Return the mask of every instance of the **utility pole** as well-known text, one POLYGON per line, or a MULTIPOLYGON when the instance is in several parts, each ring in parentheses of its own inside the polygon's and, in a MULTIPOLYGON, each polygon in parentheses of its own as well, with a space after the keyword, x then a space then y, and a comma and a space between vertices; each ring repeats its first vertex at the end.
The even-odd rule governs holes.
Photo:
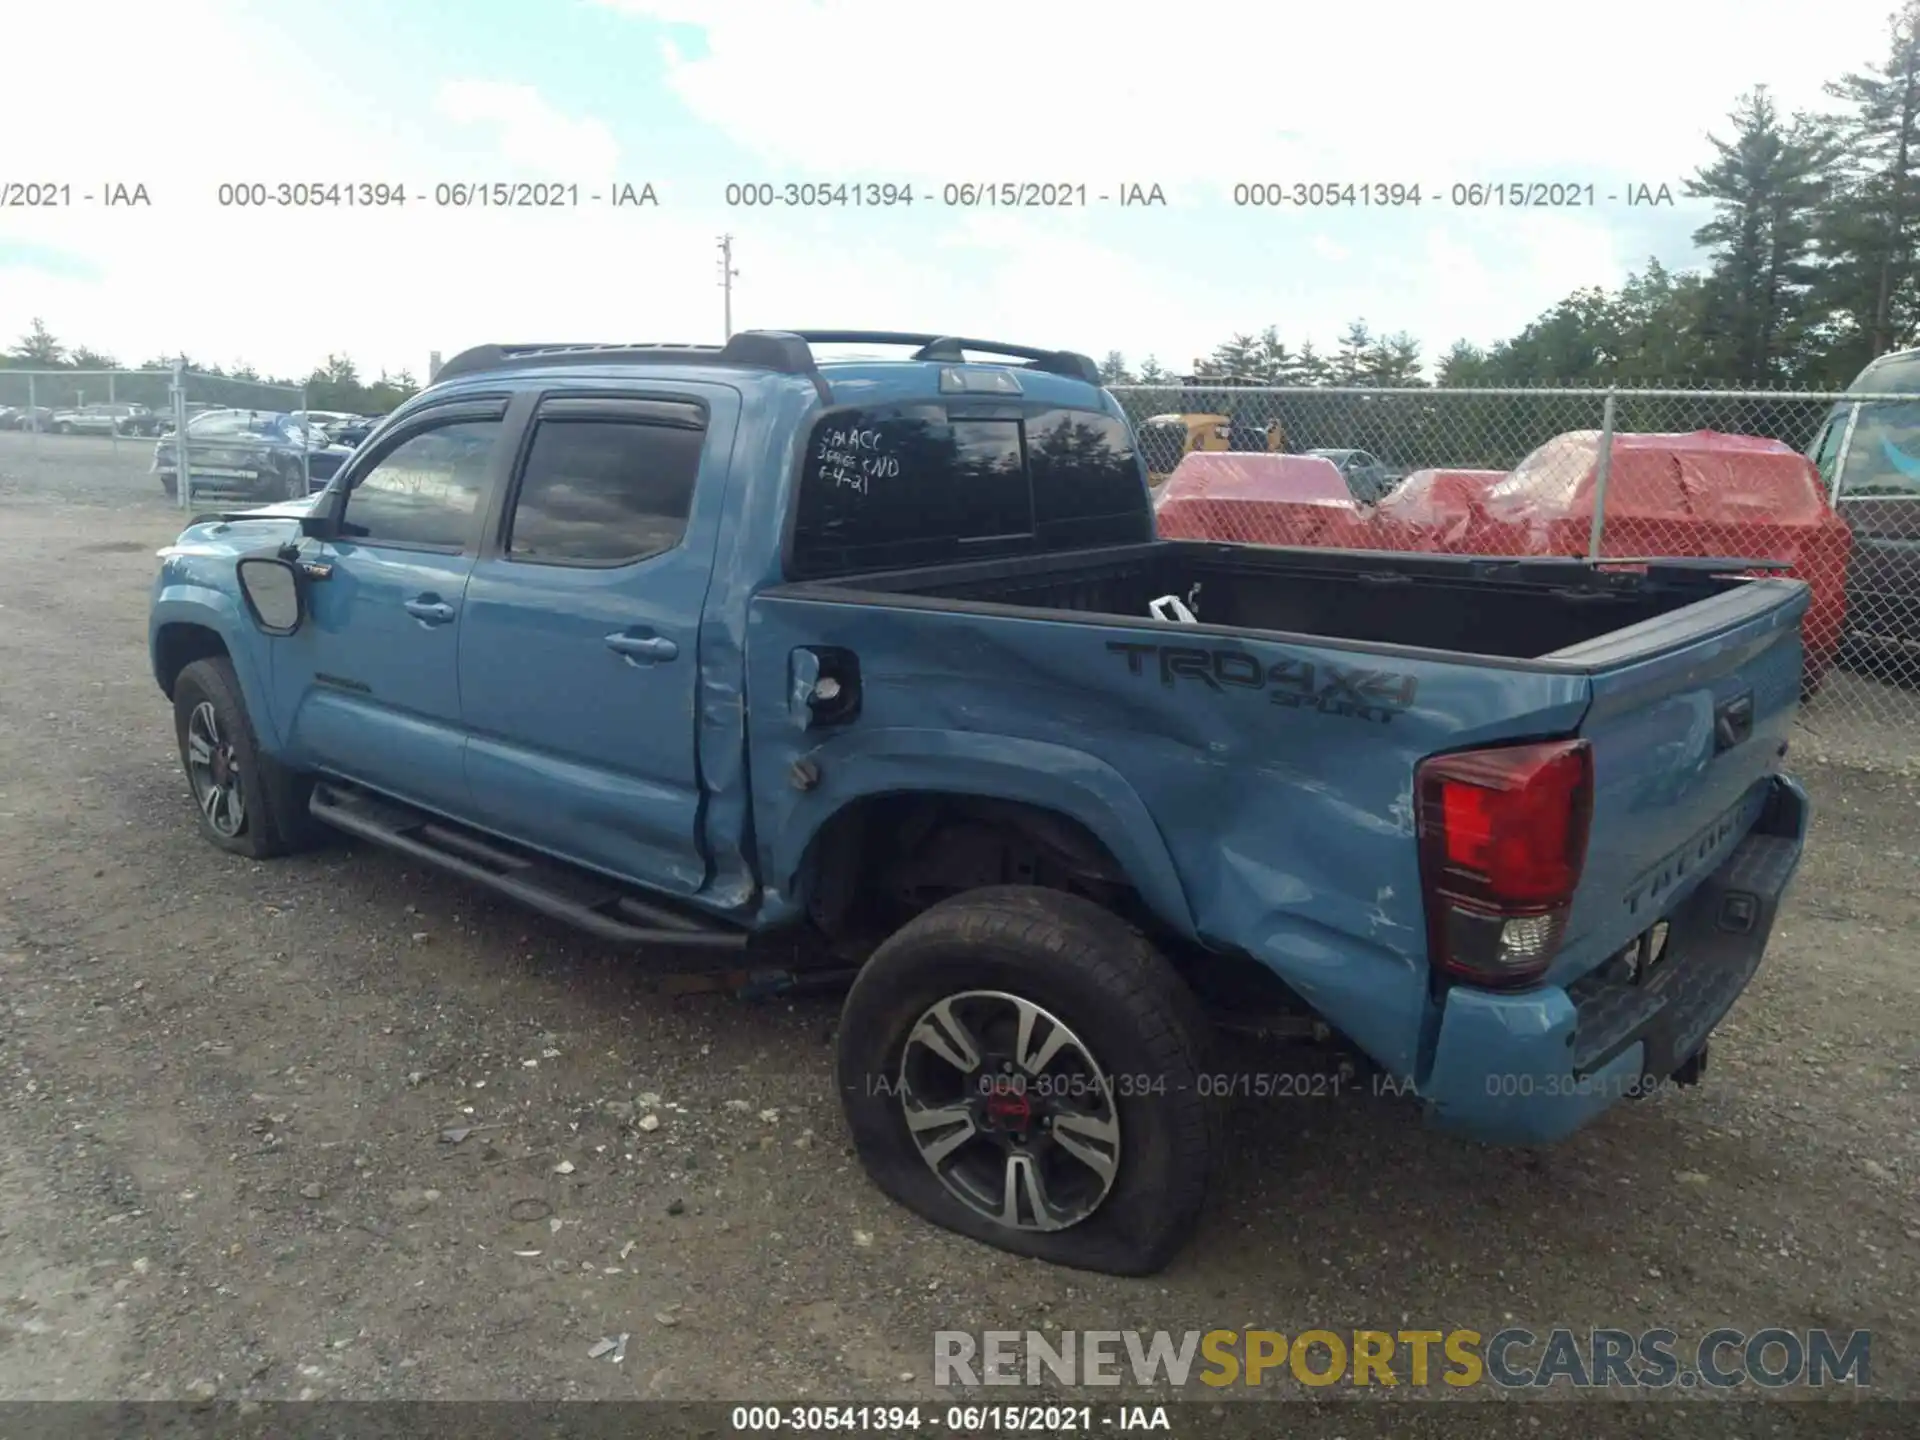
POLYGON ((732 333, 731 306, 732 283, 739 273, 732 265, 732 238, 730 233, 719 237, 718 246, 720 253, 720 285, 723 290, 724 322, 724 340, 730 340, 732 333))

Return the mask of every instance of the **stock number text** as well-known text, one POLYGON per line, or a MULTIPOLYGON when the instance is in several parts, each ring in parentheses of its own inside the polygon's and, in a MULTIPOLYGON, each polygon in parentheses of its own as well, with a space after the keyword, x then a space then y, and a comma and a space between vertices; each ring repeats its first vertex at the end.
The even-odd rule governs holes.
POLYGON ((804 182, 797 183, 738 182, 725 185, 724 202, 731 208, 888 208, 911 205, 915 198, 911 185, 890 183, 804 182))
POLYGON ((1232 199, 1235 206, 1257 208, 1388 208, 1417 207, 1422 204, 1422 185, 1376 182, 1239 182, 1233 187, 1232 199))
POLYGON ((812 1405, 808 1406, 745 1405, 732 1407, 729 1426, 736 1431, 884 1431, 917 1430, 922 1426, 920 1407, 907 1405, 812 1405))
POLYGON ((235 182, 219 184, 216 193, 216 204, 226 208, 384 208, 404 205, 407 199, 406 187, 400 183, 362 181, 328 182, 235 182))

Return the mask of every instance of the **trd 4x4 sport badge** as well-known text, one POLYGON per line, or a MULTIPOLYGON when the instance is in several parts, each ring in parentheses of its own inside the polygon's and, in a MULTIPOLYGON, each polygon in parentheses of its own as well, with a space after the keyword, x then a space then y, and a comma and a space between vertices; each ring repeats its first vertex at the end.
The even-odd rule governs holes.
POLYGON ((1415 677, 1394 672, 1345 667, 1286 658, 1268 665, 1252 654, 1239 649, 1113 641, 1106 648, 1125 657, 1130 675, 1154 674, 1169 688, 1182 679, 1198 682, 1216 693, 1231 689, 1266 691, 1273 704, 1384 724, 1412 705, 1418 688, 1415 677))

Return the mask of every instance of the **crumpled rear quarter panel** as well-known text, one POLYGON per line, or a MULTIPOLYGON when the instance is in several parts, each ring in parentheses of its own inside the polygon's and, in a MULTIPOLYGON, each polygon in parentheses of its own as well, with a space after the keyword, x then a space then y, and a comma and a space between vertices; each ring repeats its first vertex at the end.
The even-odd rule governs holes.
POLYGON ((1427 1000, 1425 938, 1412 810, 1413 766, 1432 751, 1574 730, 1587 703, 1587 680, 1465 660, 1421 659, 1079 618, 1073 622, 773 596, 756 597, 749 627, 748 689, 755 811, 762 874, 774 893, 791 887, 808 839, 838 808, 860 795, 891 789, 952 790, 1060 805, 1063 794, 1120 859, 1162 921, 1205 944, 1251 952, 1390 1071, 1412 1073, 1427 1000), (830 730, 803 730, 790 693, 793 651, 805 645, 843 646, 859 654, 864 705, 856 721, 830 730), (803 756, 820 767, 818 787, 802 793, 788 775, 803 756), (1155 885, 1156 861, 1173 883, 1155 885))

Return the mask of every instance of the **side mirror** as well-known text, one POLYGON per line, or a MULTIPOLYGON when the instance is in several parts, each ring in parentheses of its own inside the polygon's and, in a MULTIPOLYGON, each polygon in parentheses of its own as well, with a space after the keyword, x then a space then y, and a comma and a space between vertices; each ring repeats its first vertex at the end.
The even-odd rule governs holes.
POLYGON ((255 625, 267 635, 286 636, 297 632, 304 615, 304 593, 301 573, 293 562, 278 558, 250 557, 237 561, 238 586, 255 625))

